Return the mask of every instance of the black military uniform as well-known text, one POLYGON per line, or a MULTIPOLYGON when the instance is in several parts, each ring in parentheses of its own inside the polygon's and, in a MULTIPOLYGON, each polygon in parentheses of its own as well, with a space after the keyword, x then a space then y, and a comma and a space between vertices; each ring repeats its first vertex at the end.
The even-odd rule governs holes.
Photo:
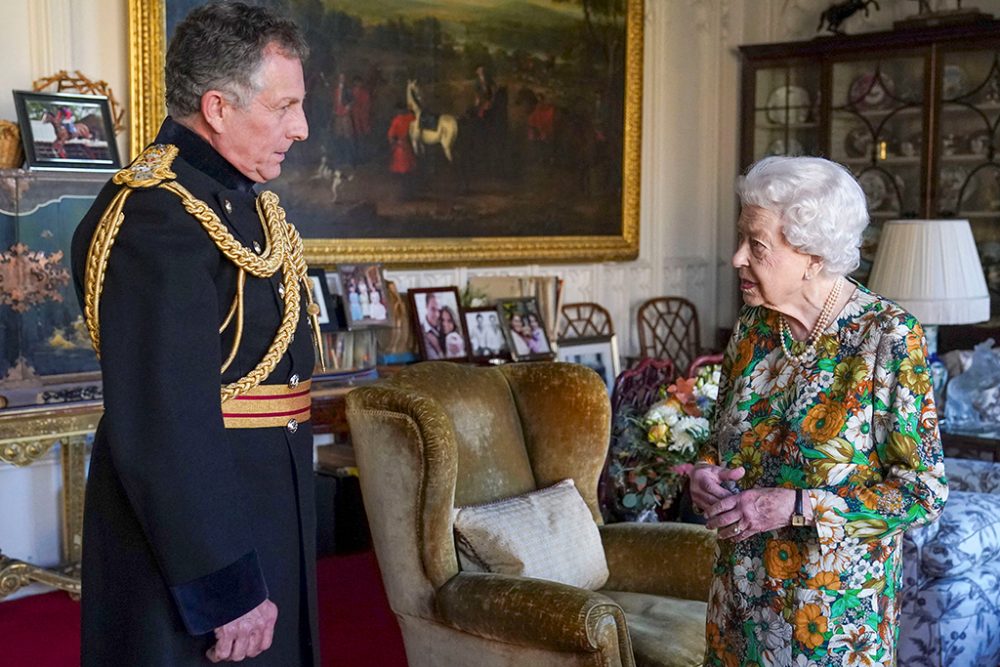
MULTIPOLYGON (((286 350, 260 386, 223 405, 219 389, 250 374, 270 350, 288 301, 284 267, 268 278, 245 277, 242 312, 235 313, 240 272, 175 193, 161 187, 135 187, 124 202, 122 223, 108 255, 98 309, 105 410, 93 447, 84 517, 82 624, 83 665, 202 665, 214 640, 213 629, 248 612, 269 597, 278 607, 273 646, 248 664, 285 666, 318 664, 315 587, 315 520, 312 475, 312 437, 308 417, 308 385, 315 358, 303 290, 298 321, 286 350), (238 347, 225 372, 221 372, 238 337, 238 347)), ((213 211, 245 251, 266 257, 271 250, 252 183, 193 132, 167 118, 155 142, 178 147, 176 159, 163 146, 148 150, 126 171, 132 185, 107 184, 76 232, 73 244, 74 279, 81 302, 85 306, 88 251, 103 214, 123 187, 148 186, 165 161, 176 182, 213 211)))

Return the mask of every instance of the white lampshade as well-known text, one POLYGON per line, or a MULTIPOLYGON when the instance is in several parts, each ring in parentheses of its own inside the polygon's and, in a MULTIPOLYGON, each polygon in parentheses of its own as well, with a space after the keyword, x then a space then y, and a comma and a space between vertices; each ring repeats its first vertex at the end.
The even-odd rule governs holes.
POLYGON ((967 324, 988 320, 990 316, 990 299, 986 281, 968 220, 895 220, 884 223, 875 260, 868 283, 871 290, 897 302, 925 325, 967 324))

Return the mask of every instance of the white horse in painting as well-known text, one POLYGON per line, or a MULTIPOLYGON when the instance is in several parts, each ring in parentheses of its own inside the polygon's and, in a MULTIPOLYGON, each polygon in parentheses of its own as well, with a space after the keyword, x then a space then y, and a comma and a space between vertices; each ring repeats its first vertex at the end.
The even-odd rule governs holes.
POLYGON ((440 144, 448 161, 453 162, 452 149, 458 134, 458 124, 455 117, 449 114, 439 114, 436 128, 432 129, 421 128, 420 124, 421 120, 422 110, 419 91, 416 80, 408 80, 406 88, 406 101, 408 109, 414 114, 415 118, 410 124, 408 133, 415 155, 423 155, 425 145, 431 145, 440 144))

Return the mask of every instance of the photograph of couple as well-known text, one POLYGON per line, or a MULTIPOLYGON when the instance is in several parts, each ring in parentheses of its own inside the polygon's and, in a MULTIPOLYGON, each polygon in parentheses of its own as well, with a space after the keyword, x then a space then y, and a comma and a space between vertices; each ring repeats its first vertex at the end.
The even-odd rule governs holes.
POLYGON ((411 304, 411 310, 415 314, 421 350, 425 360, 462 360, 468 358, 468 348, 462 323, 459 317, 459 300, 457 288, 410 289, 408 293, 411 304))

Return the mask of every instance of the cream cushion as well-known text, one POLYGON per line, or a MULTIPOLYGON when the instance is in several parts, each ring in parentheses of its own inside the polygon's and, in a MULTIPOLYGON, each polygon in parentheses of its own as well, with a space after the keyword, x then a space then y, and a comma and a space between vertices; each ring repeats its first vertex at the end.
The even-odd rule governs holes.
POLYGON ((591 590, 601 588, 608 579, 608 567, 598 528, 587 505, 577 490, 571 478, 547 488, 486 504, 459 508, 454 525, 460 565, 464 571, 487 572, 549 580, 591 590))

